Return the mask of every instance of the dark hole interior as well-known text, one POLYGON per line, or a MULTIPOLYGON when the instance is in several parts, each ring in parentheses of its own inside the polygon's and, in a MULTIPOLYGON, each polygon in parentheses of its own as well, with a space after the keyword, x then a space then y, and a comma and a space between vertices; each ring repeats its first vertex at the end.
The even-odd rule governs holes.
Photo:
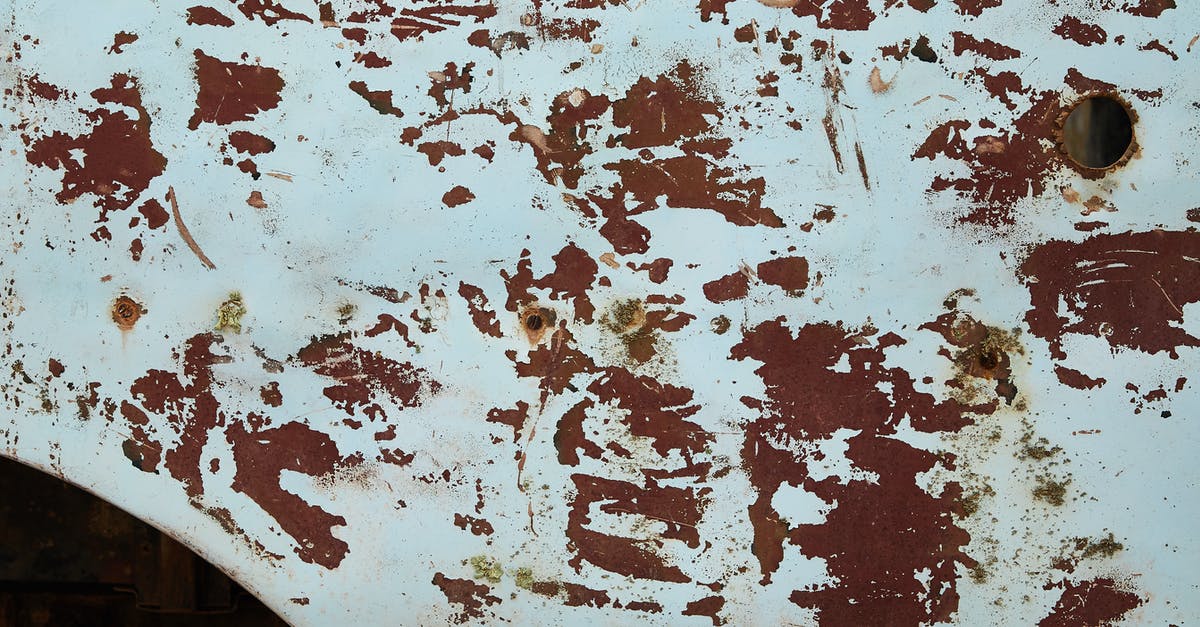
POLYGON ((1071 159, 1086 167, 1103 168, 1117 163, 1125 154, 1133 140, 1132 120, 1126 108, 1118 101, 1110 97, 1096 96, 1081 101, 1071 112, 1064 123, 1063 134, 1063 145, 1071 159))
POLYGON ((0 456, 0 627, 286 627, 286 623, 222 572, 167 535, 109 503, 59 479, 0 456))
POLYGON ((542 327, 543 321, 540 315, 536 314, 530 314, 526 319, 526 325, 528 329, 536 331, 542 327))
POLYGON ((979 363, 981 367, 987 370, 995 369, 998 366, 999 360, 996 354, 989 352, 982 353, 979 358, 979 363))

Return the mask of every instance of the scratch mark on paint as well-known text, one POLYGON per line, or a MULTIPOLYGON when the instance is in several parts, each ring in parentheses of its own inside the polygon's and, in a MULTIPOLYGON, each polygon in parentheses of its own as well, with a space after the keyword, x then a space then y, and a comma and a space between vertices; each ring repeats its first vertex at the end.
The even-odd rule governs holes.
POLYGON ((199 246, 182 220, 178 206, 176 194, 170 185, 168 188, 167 198, 171 206, 174 220, 181 237, 192 251, 207 268, 211 270, 215 270, 216 266, 205 254, 199 246))

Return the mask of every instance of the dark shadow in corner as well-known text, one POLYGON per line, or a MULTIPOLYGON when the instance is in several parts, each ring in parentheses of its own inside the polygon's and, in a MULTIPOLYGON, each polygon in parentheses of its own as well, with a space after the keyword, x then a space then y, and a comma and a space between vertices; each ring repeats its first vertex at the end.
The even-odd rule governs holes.
POLYGON ((287 626, 272 611, 210 564, 172 538, 113 505, 73 485, 15 461, 0 456, 0 627, 83 627, 119 625, 132 627, 287 626))

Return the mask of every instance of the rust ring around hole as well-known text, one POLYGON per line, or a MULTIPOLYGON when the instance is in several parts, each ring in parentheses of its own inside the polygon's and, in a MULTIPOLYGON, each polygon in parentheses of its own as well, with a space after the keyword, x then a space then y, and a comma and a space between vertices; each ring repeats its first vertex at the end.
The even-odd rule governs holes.
POLYGON ((1127 100, 1120 94, 1114 91, 1094 91, 1082 94, 1062 110, 1055 123, 1055 144, 1067 163, 1086 178, 1093 179, 1100 178, 1127 164, 1140 149, 1136 134, 1138 115, 1127 100))
POLYGON ((120 329, 128 331, 134 327, 142 314, 147 312, 137 301, 126 295, 120 295, 113 303, 111 310, 111 315, 112 319, 120 329))
POLYGON ((532 344, 537 344, 554 327, 557 317, 553 309, 540 306, 535 302, 522 307, 518 313, 517 320, 520 328, 532 344))

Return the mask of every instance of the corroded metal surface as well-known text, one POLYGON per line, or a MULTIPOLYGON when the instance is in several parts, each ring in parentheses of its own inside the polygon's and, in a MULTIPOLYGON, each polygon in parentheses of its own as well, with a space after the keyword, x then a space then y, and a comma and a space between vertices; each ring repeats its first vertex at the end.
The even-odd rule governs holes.
POLYGON ((1165 0, 829 0, 654 2, 579 0, 557 2, 221 0, 199 5, 5 1, 3 327, 3 453, 79 484, 181 538, 297 624, 581 621, 701 624, 1187 624, 1197 619, 1196 368, 1200 358, 1200 235, 1195 230, 1196 6, 1165 0), (1061 125, 1076 100, 1099 93, 1120 100, 1134 117, 1134 145, 1112 169, 1084 169, 1065 157, 1061 125))

